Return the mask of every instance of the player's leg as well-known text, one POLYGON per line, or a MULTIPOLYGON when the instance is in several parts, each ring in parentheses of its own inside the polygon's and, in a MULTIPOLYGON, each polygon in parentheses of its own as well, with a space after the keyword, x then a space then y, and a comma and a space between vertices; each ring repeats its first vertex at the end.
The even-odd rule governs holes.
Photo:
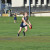
POLYGON ((16 23, 16 20, 14 20, 14 23, 16 23))
POLYGON ((25 30, 23 32, 24 37, 25 36, 25 32, 28 30, 27 26, 25 26, 25 30))
POLYGON ((15 22, 16 24, 16 19, 15 22))
POLYGON ((18 32, 18 37, 20 33, 22 29, 22 28, 21 26, 18 32))
POLYGON ((24 31, 25 33, 28 29, 26 25, 25 27, 25 31, 24 31))

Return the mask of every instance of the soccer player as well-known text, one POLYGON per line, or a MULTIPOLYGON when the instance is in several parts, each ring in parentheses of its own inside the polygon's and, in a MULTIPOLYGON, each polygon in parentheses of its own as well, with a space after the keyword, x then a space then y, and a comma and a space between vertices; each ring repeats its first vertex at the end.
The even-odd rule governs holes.
POLYGON ((16 13, 14 13, 14 23, 16 23, 17 17, 16 18, 16 13))
POLYGON ((28 19, 28 14, 29 13, 25 12, 23 18, 22 16, 22 20, 19 31, 18 32, 18 36, 19 36, 22 29, 23 28, 25 28, 24 32, 23 30, 23 34, 25 37, 25 32, 28 30, 27 25, 30 27, 30 23, 31 24, 29 20, 28 19))

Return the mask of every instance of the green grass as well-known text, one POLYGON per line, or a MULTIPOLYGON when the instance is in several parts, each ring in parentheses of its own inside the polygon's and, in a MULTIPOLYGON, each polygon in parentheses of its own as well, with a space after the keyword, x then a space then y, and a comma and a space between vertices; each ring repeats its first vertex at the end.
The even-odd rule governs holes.
POLYGON ((19 38, 18 36, 17 38, 17 33, 19 29, 21 21, 21 17, 17 18, 17 23, 14 24, 14 22, 13 17, 4 17, 6 18, 0 17, 0 50, 50 50, 50 17, 29 17, 30 22, 32 23, 32 27, 34 28, 30 29, 29 28, 28 26, 28 32, 27 30, 26 35, 24 38, 22 31, 23 33, 24 28, 23 28, 21 33, 19 38))

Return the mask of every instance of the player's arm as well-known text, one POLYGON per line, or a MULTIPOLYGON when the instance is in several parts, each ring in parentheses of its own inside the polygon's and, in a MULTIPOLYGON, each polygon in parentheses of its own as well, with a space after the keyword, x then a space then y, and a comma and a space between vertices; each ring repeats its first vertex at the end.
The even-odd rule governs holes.
POLYGON ((28 19, 28 23, 31 24, 29 20, 28 19))
POLYGON ((22 19, 26 25, 30 26, 24 19, 23 17, 22 19))

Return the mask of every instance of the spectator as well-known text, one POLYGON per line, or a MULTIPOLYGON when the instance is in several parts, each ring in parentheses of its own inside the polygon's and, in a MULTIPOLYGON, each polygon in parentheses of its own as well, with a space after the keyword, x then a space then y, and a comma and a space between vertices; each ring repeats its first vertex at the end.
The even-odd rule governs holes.
POLYGON ((14 13, 14 23, 16 23, 17 17, 16 18, 16 13, 14 13))

